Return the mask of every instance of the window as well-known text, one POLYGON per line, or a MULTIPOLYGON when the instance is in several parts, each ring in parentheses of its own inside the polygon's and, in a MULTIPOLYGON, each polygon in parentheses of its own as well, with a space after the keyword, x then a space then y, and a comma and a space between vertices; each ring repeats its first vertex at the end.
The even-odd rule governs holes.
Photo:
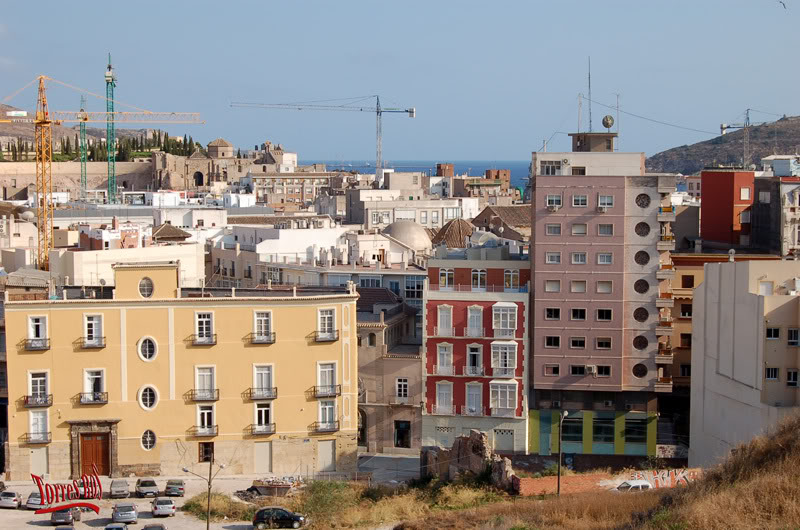
POLYGON ((680 376, 683 377, 690 377, 691 375, 691 365, 689 364, 681 364, 680 367, 680 376))
POLYGON ((605 418, 593 417, 593 442, 606 443, 614 443, 614 418, 605 418))
POLYGON ((420 211, 420 224, 427 224, 427 211, 420 211))
POLYGON ((84 317, 84 341, 85 345, 97 345, 102 344, 102 315, 88 315, 84 317))
POLYGON ((438 326, 437 335, 442 336, 453 336, 452 308, 449 306, 439 306, 437 309, 437 322, 438 326))
POLYGON ((321 427, 326 428, 330 428, 334 426, 336 421, 335 404, 335 400, 321 400, 319 403, 319 422, 321 427))
POLYGON ((611 265, 613 261, 613 254, 611 253, 598 253, 597 256, 597 264, 600 265, 611 265))
POLYGON ((45 339, 47 338, 47 317, 43 316, 39 316, 37 317, 29 317, 29 322, 28 337, 30 340, 45 339))
POLYGON ((99 401, 103 401, 102 393, 105 391, 104 374, 103 370, 84 370, 84 390, 87 399, 82 400, 85 401, 92 402, 99 401))
POLYGON ((482 388, 482 384, 466 384, 466 412, 470 415, 483 415, 482 388))
POLYGON ((452 375, 452 347, 447 344, 439 344, 437 348, 437 364, 440 369, 447 373, 442 375, 452 375))
POLYGON ((257 403, 255 413, 256 417, 255 419, 255 423, 257 427, 261 427, 263 431, 270 427, 272 414, 271 413, 271 403, 257 403))
POLYGON ((431 214, 431 223, 435 225, 437 225, 439 222, 439 212, 437 211, 432 211, 431 214))
POLYGON ((759 295, 763 295, 767 296, 773 294, 774 285, 772 281, 759 281, 759 295))
POLYGON ((405 298, 410 299, 421 299, 422 295, 424 282, 424 278, 417 276, 406 276, 405 283, 405 298))
POLYGON ((266 311, 264 312, 255 312, 254 334, 257 338, 266 339, 271 337, 271 312, 266 311))
POLYGON ((546 252, 545 255, 545 260, 547 264, 560 264, 561 262, 561 253, 559 252, 546 252))
POLYGON ((601 280, 596 282, 596 292, 603 294, 608 294, 612 293, 612 281, 605 280, 601 280))
POLYGON ((586 293, 586 280, 574 280, 570 282, 570 291, 573 293, 586 293))
POLYGON ((473 269, 471 274, 472 288, 473 291, 485 291, 486 287, 486 274, 487 274, 485 269, 473 269))
POLYGON ((142 408, 150 410, 154 408, 157 404, 158 400, 158 395, 154 387, 150 386, 144 386, 139 393, 139 402, 142 408))
POLYGON ((482 365, 482 351, 480 346, 470 345, 467 349, 467 367, 468 369, 465 375, 482 375, 482 371, 478 370, 482 365))
POLYGON ((575 207, 586 207, 588 203, 588 199, 587 195, 573 195, 572 198, 572 206, 575 207))
POLYGON ((361 276, 359 279, 361 287, 381 287, 381 277, 365 276, 361 276))
POLYGON ((586 169, 587 168, 583 167, 572 166, 571 170, 571 174, 574 176, 581 176, 586 175, 586 169))
POLYGON ((600 195, 598 201, 598 206, 601 207, 613 207, 614 203, 614 197, 610 195, 600 195))
POLYGON ((596 368, 598 378, 599 377, 610 377, 611 375, 611 366, 609 365, 598 365, 596 368))
POLYGON ((598 321, 611 321, 612 319, 612 309, 599 309, 598 308, 596 317, 598 321))
POLYGON ((213 314, 204 312, 202 313, 196 313, 196 337, 198 342, 213 342, 213 314))
POLYGON ((151 430, 145 430, 141 437, 141 443, 142 447, 146 450, 151 450, 155 447, 156 443, 156 437, 155 433, 151 430))
POLYGON ((40 403, 45 404, 47 403, 48 399, 47 400, 49 386, 48 381, 48 372, 34 372, 29 374, 30 388, 30 395, 29 402, 36 404, 40 403))
POLYGON ((796 328, 789 328, 787 332, 788 338, 788 346, 796 346, 800 345, 800 329, 796 328))
POLYGON ((519 289, 519 269, 505 269, 504 272, 504 289, 508 290, 511 289, 519 289))
POLYGON ((773 380, 777 381, 779 378, 779 368, 775 367, 769 367, 765 369, 765 379, 768 380, 773 380))
POLYGON ((399 296, 400 294, 400 284, 398 280, 389 280, 389 289, 395 294, 399 296))
POLYGON ((319 335, 323 338, 334 338, 336 330, 335 329, 335 309, 321 309, 318 313, 318 329, 319 335))
POLYGON ((567 442, 582 442, 583 438, 583 418, 579 416, 580 417, 567 417, 562 420, 562 441, 567 442))
POLYGON ((691 333, 681 333, 680 336, 680 347, 683 348, 691 348, 692 342, 691 336, 692 337, 691 333))
POLYGON ((559 224, 546 224, 546 235, 553 236, 557 236, 561 235, 561 225, 559 224))
POLYGON ((409 387, 408 378, 396 378, 396 397, 403 398, 408 398, 409 394, 409 387))
POLYGON ((561 175, 561 160, 555 160, 553 161, 540 161, 540 175, 551 176, 561 175))
POLYGON ((625 418, 625 433, 624 435, 626 443, 647 443, 647 419, 643 419, 625 418))
POLYGON ((510 409, 515 410, 517 402, 517 385, 513 384, 490 384, 490 407, 493 409, 510 409))
POLYGON ((444 288, 448 289, 454 286, 454 269, 443 269, 445 268, 439 270, 439 284, 440 288, 444 288))
POLYGON ((791 370, 787 370, 787 386, 794 387, 798 387, 798 370, 794 369, 789 369, 791 370))
POLYGON ((139 282, 138 288, 140 295, 144 298, 151 298, 154 290, 154 285, 152 280, 148 277, 143 277, 139 282))
POLYGON ((580 321, 586 320, 586 308, 573 308, 570 312, 570 319, 580 321))
POLYGON ((474 337, 483 336, 483 312, 481 307, 469 307, 467 313, 467 336, 474 337))
POLYGON ((452 401, 452 384, 446 383, 436 383, 436 408, 435 412, 441 414, 453 414, 452 401))
POLYGON ((585 236, 587 233, 587 225, 584 223, 573 223, 571 229, 572 227, 572 236, 585 236))
POLYGON ((585 366, 583 365, 571 365, 570 368, 570 374, 573 376, 584 376, 585 374, 585 366))
POLYGON ((215 396, 215 372, 213 367, 196 367, 196 385, 195 393, 198 399, 213 399, 215 396))
POLYGON ((271 394, 273 386, 273 373, 271 365, 258 365, 254 367, 254 387, 257 394, 262 395, 267 395, 267 393, 271 394))
POLYGON ((684 288, 694 288, 694 275, 687 275, 685 274, 681 276, 681 287, 684 288))
POLYGON ((767 327, 769 328, 766 328, 766 338, 769 340, 775 340, 779 339, 780 332, 780 328, 771 327, 767 327))
POLYGON ((199 442, 198 446, 199 454, 198 461, 202 463, 205 462, 212 462, 214 457, 214 442, 199 442))
POLYGON ((560 372, 560 365, 558 364, 545 364, 544 367, 544 375, 547 376, 558 376, 560 372))
POLYGON ((560 292, 560 280, 546 280, 545 283, 545 292, 560 292))
POLYGON ((560 308, 545 308, 545 320, 560 320, 560 308))
POLYGON ((740 190, 740 200, 750 200, 750 191, 751 191, 749 187, 741 187, 740 190))
POLYGON ((683 318, 691 318, 692 316, 692 304, 681 304, 680 307, 680 316, 683 318))
POLYGON ((751 212, 749 210, 745 210, 740 213, 740 223, 742 224, 746 224, 750 223, 750 216, 751 212))
POLYGON ((585 265, 587 262, 587 256, 586 252, 575 252, 571 254, 572 264, 581 265, 585 265))
POLYGON ((771 199, 771 193, 768 191, 760 191, 759 194, 759 201, 760 203, 769 204, 771 199))
POLYGON ((559 348, 560 346, 560 336, 545 336, 545 347, 548 348, 559 348))
POLYGON ((506 337, 511 337, 515 336, 516 326, 517 308, 515 303, 513 306, 508 307, 495 305, 493 308, 493 327, 495 331, 495 336, 506 337))
POLYGON ((318 384, 320 393, 327 394, 332 394, 336 393, 336 368, 335 363, 320 363, 318 366, 318 384))
POLYGON ((611 338, 609 337, 597 337, 596 340, 596 349, 600 350, 611 349, 611 338))
POLYGON ((491 345, 492 363, 492 368, 495 369, 495 375, 502 375, 513 376, 516 365, 516 344, 498 344, 494 343, 491 345), (509 371, 508 375, 499 373, 497 369, 509 371))
POLYGON ((585 345, 586 341, 585 337, 571 337, 570 340, 570 348, 575 349, 585 349, 585 345))
POLYGON ((598 236, 613 236, 614 232, 614 224, 598 224, 598 236))
POLYGON ((688 190, 694 190, 694 184, 691 182, 689 182, 688 185, 688 190))
POLYGON ((370 333, 368 336, 368 345, 371 347, 375 347, 376 345, 376 334, 374 333, 370 333))

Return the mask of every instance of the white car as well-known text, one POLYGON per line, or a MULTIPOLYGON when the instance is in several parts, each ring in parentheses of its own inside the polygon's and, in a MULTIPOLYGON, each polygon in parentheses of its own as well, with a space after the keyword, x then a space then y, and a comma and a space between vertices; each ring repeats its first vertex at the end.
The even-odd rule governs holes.
POLYGON ((0 508, 19 508, 21 503, 21 496, 14 492, 9 491, 5 491, 0 494, 0 508))
POLYGON ((37 491, 30 494, 26 502, 26 508, 30 510, 35 510, 42 509, 47 507, 46 503, 42 501, 40 493, 37 491))
POLYGON ((158 497, 152 501, 152 513, 153 517, 160 516, 175 516, 176 512, 176 505, 173 499, 163 497, 158 497))
POLYGON ((618 486, 611 491, 621 493, 627 492, 631 492, 644 491, 652 489, 652 485, 648 481, 644 480, 629 480, 623 482, 618 486))

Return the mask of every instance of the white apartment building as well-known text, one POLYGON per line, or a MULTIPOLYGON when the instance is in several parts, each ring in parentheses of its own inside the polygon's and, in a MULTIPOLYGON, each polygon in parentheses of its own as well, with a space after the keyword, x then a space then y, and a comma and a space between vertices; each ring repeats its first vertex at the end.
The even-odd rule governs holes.
POLYGON ((381 228, 400 220, 413 221, 426 228, 439 229, 451 219, 473 219, 481 210, 478 198, 460 198, 442 199, 429 197, 422 189, 408 190, 390 190, 356 189, 346 190, 347 202, 347 223, 360 224, 366 229, 381 228))

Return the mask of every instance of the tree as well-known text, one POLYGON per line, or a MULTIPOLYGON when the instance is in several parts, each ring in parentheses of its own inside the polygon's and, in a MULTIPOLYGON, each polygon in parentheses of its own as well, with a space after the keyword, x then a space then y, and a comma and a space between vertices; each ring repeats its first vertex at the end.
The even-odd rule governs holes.
POLYGON ((69 137, 66 137, 66 152, 67 154, 71 154, 72 149, 71 148, 71 142, 69 137))
POLYGON ((182 148, 182 154, 185 156, 189 155, 188 154, 188 138, 186 134, 184 134, 182 148))
POLYGON ((237 158, 240 159, 242 158, 241 150, 240 147, 237 151, 237 158))
POLYGON ((188 156, 190 156, 195 152, 196 148, 195 144, 192 137, 190 136, 189 135, 188 146, 188 156))
POLYGON ((16 162, 17 160, 18 162, 18 156, 17 147, 13 142, 11 145, 12 161, 16 162))

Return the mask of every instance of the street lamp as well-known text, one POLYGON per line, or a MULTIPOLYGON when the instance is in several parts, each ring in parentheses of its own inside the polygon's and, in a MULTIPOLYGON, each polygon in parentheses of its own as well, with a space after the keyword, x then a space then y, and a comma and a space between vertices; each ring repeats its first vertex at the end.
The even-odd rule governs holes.
POLYGON ((212 452, 209 462, 209 472, 207 478, 191 471, 185 467, 181 470, 185 473, 188 473, 207 481, 208 490, 207 501, 206 524, 206 529, 210 530, 211 494, 213 480, 221 470, 225 468, 225 464, 219 464, 217 472, 212 475, 212 471, 214 463, 214 456, 212 452))
POLYGON ((568 411, 564 410, 559 417, 558 442, 558 450, 557 481, 557 495, 560 496, 561 484, 561 473, 562 451, 562 427, 563 421, 568 415, 568 411))

